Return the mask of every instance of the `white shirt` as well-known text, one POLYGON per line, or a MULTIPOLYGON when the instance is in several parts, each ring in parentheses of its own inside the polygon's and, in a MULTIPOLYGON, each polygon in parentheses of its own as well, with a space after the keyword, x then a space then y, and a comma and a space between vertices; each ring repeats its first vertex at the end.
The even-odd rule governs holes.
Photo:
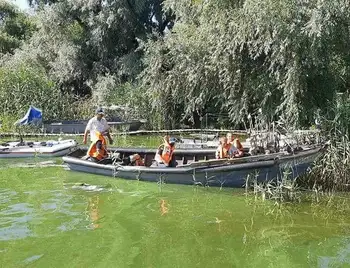
POLYGON ((93 141, 97 131, 101 133, 102 133, 109 129, 109 126, 106 119, 105 118, 101 118, 101 120, 98 120, 96 116, 89 120, 85 131, 89 130, 90 132, 90 140, 93 141))

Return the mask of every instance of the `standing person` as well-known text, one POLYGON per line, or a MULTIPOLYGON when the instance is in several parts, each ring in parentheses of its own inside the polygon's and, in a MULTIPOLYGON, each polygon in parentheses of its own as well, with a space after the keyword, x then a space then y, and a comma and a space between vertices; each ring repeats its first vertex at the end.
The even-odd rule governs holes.
POLYGON ((84 135, 83 142, 85 145, 87 142, 87 136, 90 132, 90 138, 93 143, 97 137, 97 132, 101 133, 106 136, 108 137, 110 145, 111 144, 113 144, 113 140, 110 134, 110 127, 107 122, 107 121, 104 117, 104 110, 101 108, 97 108, 96 112, 94 117, 90 119, 86 127, 84 135))

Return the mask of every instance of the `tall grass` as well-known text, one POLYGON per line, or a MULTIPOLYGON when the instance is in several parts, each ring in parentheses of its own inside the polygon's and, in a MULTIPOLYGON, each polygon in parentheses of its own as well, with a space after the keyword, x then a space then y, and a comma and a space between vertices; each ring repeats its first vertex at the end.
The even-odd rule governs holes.
POLYGON ((316 162, 311 172, 302 183, 306 186, 316 191, 325 191, 329 192, 350 190, 350 141, 349 137, 350 129, 350 100, 349 96, 340 95, 337 100, 333 105, 330 114, 332 115, 332 119, 323 118, 323 134, 324 138, 328 139, 328 145, 324 153, 316 162))
POLYGON ((11 69, 4 67, 0 68, 0 119, 2 122, 2 132, 13 131, 14 129, 13 123, 24 116, 30 104, 43 110, 43 116, 44 120, 63 119, 79 119, 91 117, 91 112, 93 107, 90 99, 81 98, 61 91, 58 87, 47 75, 43 69, 35 65, 29 66, 24 64, 11 69))

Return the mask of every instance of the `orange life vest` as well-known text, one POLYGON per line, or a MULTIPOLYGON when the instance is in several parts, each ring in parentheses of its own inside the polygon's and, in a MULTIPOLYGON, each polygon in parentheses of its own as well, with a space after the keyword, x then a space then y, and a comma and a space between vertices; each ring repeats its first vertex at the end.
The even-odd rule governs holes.
POLYGON ((219 159, 221 159, 229 157, 229 152, 231 148, 231 144, 227 144, 224 146, 223 146, 220 144, 217 150, 216 157, 219 159))
POLYGON ((139 154, 135 154, 130 156, 130 160, 131 164, 135 165, 136 166, 144 166, 144 162, 140 155, 139 154))
POLYGON ((108 154, 106 146, 106 141, 104 137, 100 132, 96 132, 96 139, 92 143, 89 148, 87 154, 88 155, 100 161, 101 160, 105 158, 108 154), (97 150, 97 146, 96 146, 98 141, 101 141, 102 145, 102 148, 99 150, 97 150))
POLYGON ((170 144, 166 142, 161 146, 163 146, 163 150, 161 156, 163 163, 167 165, 171 162, 172 158, 175 148, 175 146, 170 146, 170 144))

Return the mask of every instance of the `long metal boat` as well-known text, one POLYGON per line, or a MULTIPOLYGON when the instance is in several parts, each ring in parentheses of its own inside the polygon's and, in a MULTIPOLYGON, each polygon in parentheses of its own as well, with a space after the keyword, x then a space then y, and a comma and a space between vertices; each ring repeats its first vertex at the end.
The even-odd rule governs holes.
POLYGON ((66 156, 62 158, 68 166, 70 170, 127 179, 156 182, 161 183, 175 183, 179 184, 217 186, 240 187, 244 186, 248 177, 261 181, 269 180, 282 177, 286 170, 290 170, 290 176, 294 178, 306 172, 315 159, 322 152, 321 147, 314 147, 310 148, 304 148, 300 151, 292 153, 283 152, 264 155, 252 156, 248 156, 240 158, 215 160, 215 149, 179 149, 175 151, 175 156, 179 166, 172 168, 164 168, 156 166, 154 161, 155 153, 155 149, 125 148, 116 148, 115 151, 122 157, 127 157, 133 154, 138 153, 144 160, 146 166, 126 166, 114 161, 112 159, 106 159, 99 163, 95 163, 88 160, 81 159, 86 155, 86 149, 80 148, 66 156))

